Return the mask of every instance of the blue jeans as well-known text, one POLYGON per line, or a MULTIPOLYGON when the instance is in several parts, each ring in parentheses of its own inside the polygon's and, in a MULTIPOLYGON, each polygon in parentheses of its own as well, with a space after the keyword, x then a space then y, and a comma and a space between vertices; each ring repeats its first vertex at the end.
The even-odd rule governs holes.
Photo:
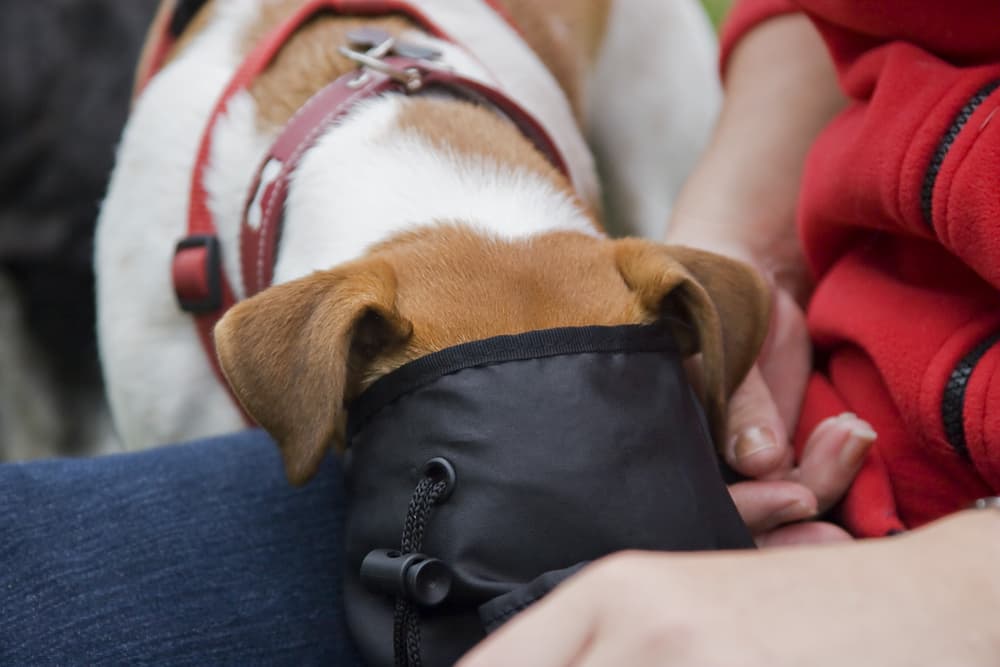
POLYGON ((344 503, 341 470, 331 457, 315 480, 298 491, 286 483, 276 447, 264 432, 248 432, 138 453, 87 459, 41 461, 0 465, 0 665, 360 665, 360 661, 345 632, 340 591, 344 503))

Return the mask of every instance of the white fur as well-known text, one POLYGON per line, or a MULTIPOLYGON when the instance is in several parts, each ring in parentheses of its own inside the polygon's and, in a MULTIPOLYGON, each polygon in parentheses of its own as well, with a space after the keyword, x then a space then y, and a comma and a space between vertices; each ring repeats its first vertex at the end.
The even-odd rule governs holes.
MULTIPOLYGON (((242 427, 242 420, 206 360, 191 318, 177 308, 169 274, 174 244, 185 235, 190 181, 200 136, 216 100, 237 67, 237 45, 243 30, 257 17, 256 3, 239 0, 218 3, 210 23, 181 56, 154 78, 136 104, 122 138, 116 165, 98 223, 95 254, 97 282, 99 348, 113 417, 125 447, 138 448, 217 433, 242 427)), ((226 246, 226 259, 232 254, 232 246, 226 246)))
POLYGON ((462 221, 488 234, 504 238, 522 237, 560 229, 596 234, 593 226, 569 197, 530 172, 515 170, 490 160, 440 150, 415 133, 394 128, 396 115, 411 101, 394 95, 360 105, 337 131, 327 133, 304 157, 290 186, 280 255, 275 270, 275 280, 284 281, 355 258, 371 245, 406 228, 441 221, 462 221))
POLYGON ((717 45, 714 32, 700 4, 693 0, 615 0, 594 76, 590 79, 587 100, 588 137, 598 159, 607 210, 607 222, 610 232, 661 240, 665 237, 670 211, 683 182, 706 146, 721 105, 721 90, 717 73, 717 45))
MULTIPOLYGON (((237 44, 242 31, 255 17, 255 3, 244 0, 221 2, 204 32, 153 81, 137 103, 122 140, 117 164, 99 222, 96 251, 100 347, 114 419, 126 446, 136 448, 234 430, 244 425, 229 397, 213 375, 191 318, 176 307, 169 270, 175 242, 185 235, 190 178, 198 142, 210 112, 237 64, 237 44)), ((399 130, 394 120, 408 100, 391 95, 359 105, 304 156, 290 184, 275 281, 284 282, 359 256, 372 244, 414 225, 461 220, 491 235, 513 238, 562 229, 596 233, 574 200, 531 173, 441 149, 411 131, 399 130)), ((476 55, 519 102, 544 118, 570 160, 583 200, 597 201, 592 159, 572 123, 565 98, 553 102, 553 79, 506 25, 479 3, 464 3, 459 13, 453 0, 420 0, 453 36, 477 44, 476 55)), ((242 210, 254 172, 272 139, 257 128, 253 97, 240 93, 217 123, 205 183, 223 250, 223 265, 237 294, 243 293, 238 263, 238 239, 242 210)), ((632 132, 651 143, 641 128, 611 125, 621 110, 595 105, 595 125, 633 145, 632 132)), ((448 52, 448 63, 468 76, 487 76, 462 53, 448 52)), ((597 72, 614 67, 611 58, 637 58, 622 51, 618 39, 605 49, 597 72)), ((635 10, 659 4, 659 0, 620 0, 635 10)), ((676 94, 660 86, 662 95, 676 94)))

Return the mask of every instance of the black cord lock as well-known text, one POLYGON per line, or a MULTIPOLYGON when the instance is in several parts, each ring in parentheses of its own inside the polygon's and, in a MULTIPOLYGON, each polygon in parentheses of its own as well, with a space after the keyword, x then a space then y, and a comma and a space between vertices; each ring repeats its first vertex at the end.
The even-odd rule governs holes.
POLYGON ((433 607, 442 603, 452 590, 453 574, 450 567, 442 561, 419 553, 402 554, 397 550, 378 549, 368 553, 361 564, 361 579, 366 588, 376 592, 403 597, 423 607, 433 607))

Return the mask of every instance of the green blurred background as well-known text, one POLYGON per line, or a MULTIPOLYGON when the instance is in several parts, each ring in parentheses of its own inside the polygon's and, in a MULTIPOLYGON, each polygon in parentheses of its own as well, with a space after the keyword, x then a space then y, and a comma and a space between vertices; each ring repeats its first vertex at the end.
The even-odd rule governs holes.
POLYGON ((718 27, 721 21, 733 0, 702 0, 703 3, 714 24, 718 27))

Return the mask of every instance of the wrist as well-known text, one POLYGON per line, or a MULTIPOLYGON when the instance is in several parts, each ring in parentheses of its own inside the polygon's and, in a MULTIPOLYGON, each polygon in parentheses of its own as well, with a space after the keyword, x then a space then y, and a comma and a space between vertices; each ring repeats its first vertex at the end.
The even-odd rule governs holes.
POLYGON ((666 243, 697 248, 735 259, 754 267, 772 287, 786 291, 802 308, 808 299, 813 285, 797 236, 793 230, 783 235, 770 235, 759 225, 748 219, 739 224, 691 216, 681 213, 671 225, 665 239, 666 243))
POLYGON ((669 227, 667 242, 689 245, 731 256, 756 266, 773 284, 789 292, 801 305, 812 289, 796 230, 796 213, 803 166, 808 151, 819 132, 847 103, 837 84, 835 71, 817 31, 804 16, 786 16, 766 21, 743 37, 735 48, 727 70, 725 103, 710 145, 679 194, 669 227))
POLYGON ((982 663, 971 659, 968 664, 995 664, 995 656, 1000 654, 1000 624, 996 620, 1000 610, 1000 529, 1000 511, 990 508, 960 511, 900 538, 900 547, 906 546, 906 551, 900 550, 900 558, 928 559, 922 573, 931 595, 924 603, 929 608, 936 608, 942 617, 955 623, 954 631, 964 633, 967 640, 964 648, 970 652, 970 657, 989 658, 982 663))

